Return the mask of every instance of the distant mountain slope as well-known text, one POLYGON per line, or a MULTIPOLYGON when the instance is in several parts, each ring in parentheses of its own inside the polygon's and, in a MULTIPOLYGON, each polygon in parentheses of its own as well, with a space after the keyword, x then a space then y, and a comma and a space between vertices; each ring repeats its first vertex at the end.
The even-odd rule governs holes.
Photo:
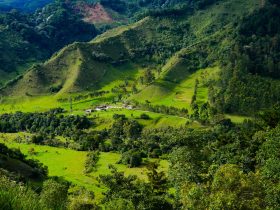
POLYGON ((216 112, 238 113, 247 114, 266 107, 278 102, 280 98, 279 63, 279 6, 272 1, 265 2, 252 0, 247 1, 239 0, 224 0, 211 4, 207 4, 199 9, 195 7, 186 6, 150 11, 148 16, 139 22, 127 26, 123 26, 106 32, 89 43, 75 43, 68 46, 56 54, 48 61, 41 65, 34 66, 23 76, 9 83, 1 91, 4 96, 23 96, 56 95, 60 97, 67 96, 66 94, 93 91, 108 91, 111 98, 134 100, 144 103, 154 102, 159 105, 172 105, 180 107, 200 105, 208 100, 216 112), (201 70, 201 75, 195 74, 197 70, 201 70), (203 69, 208 69, 204 73, 203 69))
POLYGON ((34 11, 39 8, 41 8, 49 3, 53 1, 54 0, 0 0, 0 8, 2 8, 6 10, 13 9, 18 9, 23 11, 30 12, 34 11))
POLYGON ((0 58, 1 63, 0 68, 0 83, 5 81, 10 75, 14 76, 15 72, 21 73, 25 69, 32 64, 49 58, 54 52, 75 41, 88 41, 97 35, 97 31, 94 26, 95 25, 85 23, 80 15, 73 13, 72 8, 65 4, 57 3, 53 3, 39 10, 33 14, 24 14, 20 12, 13 11, 0 13, 0 47, 1 51, 0 58))
MULTIPOLYGON (((253 11, 258 5, 252 0, 248 1, 239 6, 240 1, 234 0, 229 0, 222 4, 218 4, 204 11, 198 12, 190 16, 193 11, 185 8, 163 12, 155 13, 141 21, 126 27, 121 27, 105 33, 89 43, 75 43, 65 48, 43 65, 39 65, 31 69, 23 78, 8 85, 3 91, 6 95, 27 95, 31 96, 49 94, 55 92, 59 94, 91 90, 101 89, 112 82, 107 80, 111 73, 123 68, 129 64, 138 69, 140 75, 148 69, 151 69, 155 74, 159 69, 161 77, 174 83, 179 82, 198 69, 205 67, 218 58, 211 54, 218 50, 215 44, 211 47, 206 47, 210 42, 218 42, 227 39, 227 32, 226 28, 231 26, 233 20, 241 17, 249 11, 253 11), (181 55, 177 58, 184 60, 181 62, 180 72, 176 73, 171 73, 176 71, 177 67, 173 66, 167 70, 161 69, 175 53, 180 51, 181 55), (227 7, 233 8, 228 12, 227 7), (205 47, 204 53, 200 51, 205 47)), ((135 80, 140 79, 136 76, 129 75, 135 80)))

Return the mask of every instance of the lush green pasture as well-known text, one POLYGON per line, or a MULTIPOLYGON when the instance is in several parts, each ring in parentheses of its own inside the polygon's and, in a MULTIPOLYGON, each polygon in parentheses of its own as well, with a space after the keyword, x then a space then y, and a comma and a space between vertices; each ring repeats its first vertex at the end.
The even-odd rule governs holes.
MULTIPOLYGON (((13 148, 17 148, 21 150, 29 158, 36 159, 48 167, 50 176, 57 176, 62 177, 76 185, 85 187, 89 190, 95 192, 98 201, 102 195, 101 193, 106 189, 99 185, 97 179, 99 175, 106 174, 110 173, 108 166, 110 164, 115 165, 120 171, 124 171, 126 175, 137 175, 140 179, 147 180, 146 173, 147 169, 143 166, 138 168, 129 168, 125 165, 115 163, 120 159, 120 154, 114 153, 101 153, 100 161, 98 163, 96 171, 91 173, 87 175, 83 173, 87 152, 79 151, 75 151, 70 149, 60 148, 30 144, 15 143, 16 136, 22 136, 25 134, 2 134, 0 137, 0 142, 5 143, 8 147, 13 148), (35 151, 35 155, 30 155, 30 148, 33 148, 35 151)), ((168 167, 168 162, 164 160, 161 160, 161 168, 166 171, 168 167)))
MULTIPOLYGON (((53 96, 46 96, 32 99, 15 100, 11 100, 0 104, 0 113, 9 113, 18 111, 29 112, 40 112, 47 111, 52 108, 61 107, 67 110, 69 112, 66 114, 84 115, 87 108, 94 108, 98 104, 102 103, 103 99, 88 99, 75 102, 72 103, 73 111, 74 112, 70 113, 70 104, 68 101, 64 102, 58 102, 57 98, 53 96)), ((90 116, 95 118, 97 123, 97 129, 101 129, 110 126, 112 122, 112 118, 114 114, 122 114, 126 115, 126 117, 135 119, 141 122, 143 125, 152 127, 171 126, 181 126, 186 124, 187 119, 181 117, 150 112, 139 110, 129 110, 121 108, 117 109, 113 108, 106 111, 95 112, 90 116), (147 113, 152 119, 147 120, 143 120, 139 119, 141 114, 147 113)), ((122 106, 122 104, 117 104, 116 107, 122 106)))
MULTIPOLYGON (((194 88, 197 79, 199 82, 197 94, 197 98, 198 104, 205 103, 208 99, 208 89, 206 86, 207 81, 214 79, 219 71, 219 67, 212 67, 214 68, 201 69, 194 73, 189 75, 185 80, 183 80, 179 83, 170 82, 165 80, 158 80, 153 84, 145 88, 139 93, 131 97, 133 99, 139 101, 143 103, 147 100, 153 104, 169 106, 172 106, 180 108, 186 108, 190 109, 190 105, 192 98, 194 94, 194 88)), ((180 78, 179 74, 177 78, 180 78)))
POLYGON ((134 119, 138 121, 143 125, 147 127, 151 127, 156 128, 154 127, 170 126, 174 126, 176 127, 185 125, 187 121, 187 118, 180 117, 176 116, 168 115, 157 113, 147 111, 137 110, 117 109, 111 109, 106 111, 101 111, 93 113, 92 116, 95 116, 97 119, 98 125, 97 129, 98 128, 105 126, 110 127, 112 123, 112 119, 114 114, 122 114, 126 116, 127 118, 134 119), (150 116, 150 119, 146 120, 140 119, 141 114, 142 114, 144 113, 150 116))

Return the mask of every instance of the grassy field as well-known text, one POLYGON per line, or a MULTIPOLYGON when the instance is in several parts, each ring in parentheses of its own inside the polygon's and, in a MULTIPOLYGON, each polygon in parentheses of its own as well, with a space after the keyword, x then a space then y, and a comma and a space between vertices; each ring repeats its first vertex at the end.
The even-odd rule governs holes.
MULTIPOLYGON (((186 108, 190 109, 190 105, 192 97, 194 93, 194 89, 196 80, 200 82, 198 86, 197 98, 198 104, 202 104, 208 100, 208 89, 205 84, 205 82, 215 77, 219 71, 218 66, 213 68, 201 69, 194 73, 187 76, 187 78, 177 83, 172 82, 161 79, 158 80, 153 84, 147 87, 137 94, 132 96, 131 99, 139 101, 143 103, 147 100, 153 104, 169 106, 173 106, 179 108, 186 108)), ((180 78, 179 74, 177 78, 180 78)))
MULTIPOLYGON (((100 200, 102 196, 102 192, 105 190, 104 187, 100 186, 97 180, 98 176, 104 174, 109 174, 110 172, 107 165, 111 164, 117 167, 119 171, 124 171, 126 175, 135 175, 139 178, 143 180, 147 180, 146 173, 147 169, 143 166, 138 168, 129 168, 125 165, 115 163, 120 159, 120 154, 114 153, 101 153, 100 161, 98 163, 96 171, 91 173, 87 175, 83 173, 87 152, 75 151, 70 149, 60 148, 30 144, 17 143, 13 140, 17 134, 8 134, 6 138, 0 137, 0 142, 5 143, 8 147, 13 148, 17 148, 21 150, 27 157, 38 160, 45 165, 48 166, 50 176, 57 176, 62 177, 76 185, 85 187, 89 190, 95 192, 97 200, 100 200), (31 147, 35 149, 36 155, 30 155, 29 151, 31 147)), ((167 171, 168 167, 168 162, 164 160, 161 160, 161 169, 167 171)))
MULTIPOLYGON (((98 104, 102 103, 103 99, 89 99, 73 102, 73 111, 74 112, 70 113, 70 102, 58 102, 56 96, 46 96, 42 97, 38 97, 29 99, 22 99, 24 100, 17 99, 11 100, 0 104, 0 114, 7 113, 13 113, 17 111, 30 112, 42 112, 47 111, 52 108, 62 107, 69 112, 66 114, 84 115, 86 109, 93 108, 98 104)), ((149 127, 174 126, 182 126, 186 124, 187 120, 188 119, 177 116, 162 114, 140 110, 114 109, 109 109, 111 110, 96 112, 90 116, 96 118, 98 127, 96 129, 100 130, 104 127, 108 128, 111 124, 113 115, 116 114, 123 114, 127 116, 125 117, 132 118, 138 120, 142 124, 149 127), (151 119, 149 120, 143 120, 139 119, 140 115, 147 112, 151 119)), ((115 106, 122 106, 122 104, 118 104, 115 106)))

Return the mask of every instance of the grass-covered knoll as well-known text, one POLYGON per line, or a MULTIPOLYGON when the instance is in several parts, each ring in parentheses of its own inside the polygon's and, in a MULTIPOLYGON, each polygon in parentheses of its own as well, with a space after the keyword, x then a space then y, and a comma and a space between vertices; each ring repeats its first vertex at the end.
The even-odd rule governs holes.
POLYGON ((68 101, 70 94, 74 96, 80 94, 82 95, 92 91, 107 91, 103 96, 73 102, 73 112, 81 113, 85 109, 93 107, 97 104, 128 100, 132 99, 142 103, 151 102, 155 105, 173 106, 180 108, 190 108, 190 104, 193 97, 196 80, 199 82, 197 92, 197 104, 200 105, 208 101, 208 86, 211 80, 216 80, 219 69, 218 57, 232 44, 231 39, 227 38, 227 34, 233 32, 232 23, 249 11, 258 8, 258 3, 250 0, 245 3, 239 1, 227 0, 206 8, 202 11, 197 11, 192 15, 183 12, 176 15, 152 15, 136 23, 111 30, 101 35, 89 43, 75 43, 70 45, 53 55, 51 59, 43 64, 34 66, 21 78, 9 84, 1 91, 3 95, 18 98, 28 98, 22 102, 10 105, 3 100, 2 112, 19 110, 26 111, 33 110, 38 111, 60 106, 69 110, 70 105, 68 101), (146 81, 145 74, 149 71, 153 75, 151 80, 146 81), (61 98, 65 100, 61 103, 56 100, 61 98), (218 30, 209 30, 216 27, 218 30), (233 6, 234 10, 228 11, 233 6))
MULTIPOLYGON (((208 43, 208 37, 212 38, 218 36, 223 37, 223 27, 227 27, 233 20, 237 19, 243 15, 250 9, 256 8, 257 4, 250 0, 246 4, 231 0, 220 2, 212 6, 208 7, 202 12, 195 12, 191 17, 187 10, 185 13, 180 13, 176 16, 155 14, 129 26, 124 26, 105 33, 89 43, 76 43, 69 46, 57 53, 47 62, 33 68, 21 79, 7 86, 2 92, 5 94, 20 96, 35 96, 39 94, 60 94, 97 89, 103 88, 104 83, 108 83, 108 72, 125 68, 127 68, 127 62, 131 65, 137 65, 150 69, 154 72, 164 72, 166 68, 170 69, 168 74, 169 80, 177 81, 186 79, 189 73, 189 68, 194 71, 207 66, 202 59, 210 59, 207 53, 211 53, 211 50, 205 50, 206 55, 201 57, 198 53, 200 47, 194 46, 202 42, 208 43), (168 64, 168 61, 178 50, 180 53, 180 59, 174 63, 174 66, 164 67, 164 64, 173 65, 171 60, 168 64), (227 16, 228 7, 239 8, 232 10, 227 16), (205 14, 215 14, 210 18, 205 18, 205 14), (185 65, 193 65, 185 70, 181 67, 185 65), (219 28, 219 33, 214 30, 209 30, 214 27, 219 28), (200 66, 202 62, 205 66, 200 66)), ((110 77, 112 82, 118 78, 118 74, 114 72, 114 77, 110 77)))
MULTIPOLYGON (((106 77, 108 71, 112 71, 115 69, 121 69, 124 61, 130 56, 130 48, 134 49, 138 46, 130 46, 136 41, 131 39, 135 37, 136 34, 139 39, 143 36, 147 38, 149 31, 156 33, 147 24, 147 31, 143 29, 144 33, 138 34, 142 28, 137 26, 137 30, 131 30, 132 34, 131 35, 123 33, 123 36, 115 36, 107 38, 104 41, 85 44, 79 43, 75 43, 65 48, 53 56, 49 61, 42 65, 36 65, 21 79, 7 86, 4 90, 5 94, 21 96, 35 96, 39 94, 54 93, 59 93, 59 94, 96 89, 101 86, 99 84, 104 79, 106 80, 102 83, 108 83, 110 76, 106 77)), ((139 47, 146 47, 143 41, 139 43, 136 42, 139 47)), ((112 79, 119 77, 115 76, 112 79)), ((149 20, 150 24, 153 22, 149 20)))

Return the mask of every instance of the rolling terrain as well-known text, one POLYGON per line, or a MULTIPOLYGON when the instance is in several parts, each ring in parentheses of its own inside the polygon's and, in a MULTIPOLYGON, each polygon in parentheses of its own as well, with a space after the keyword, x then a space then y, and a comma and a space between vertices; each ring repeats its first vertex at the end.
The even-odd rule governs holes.
POLYGON ((275 0, 187 0, 147 0, 94 0, 90 1, 57 1, 44 7, 33 14, 26 14, 13 11, 0 14, 0 48, 8 52, 0 54, 0 62, 8 64, 0 66, 0 154, 0 206, 9 206, 10 210, 51 209, 71 210, 92 209, 124 210, 237 209, 260 210, 264 209, 279 210, 280 174, 279 142, 280 132, 280 23, 280 4, 275 0), (25 35, 28 28, 36 39, 31 42, 25 35))
POLYGON ((241 17, 250 11, 252 12, 260 6, 254 1, 248 1, 240 7, 235 7, 241 2, 235 1, 227 1, 210 7, 205 11, 196 13, 190 17, 187 11, 177 16, 151 16, 129 26, 120 27, 104 33, 89 43, 73 43, 52 56, 50 60, 41 65, 37 65, 32 68, 21 78, 1 90, 4 95, 15 96, 31 96, 54 95, 58 97, 72 93, 105 90, 109 90, 118 86, 118 79, 124 74, 128 81, 127 90, 130 98, 144 101, 149 98, 152 102, 158 100, 164 103, 162 99, 166 98, 167 104, 174 100, 182 98, 186 102, 175 104, 182 108, 183 104, 190 105, 195 79, 202 78, 199 74, 204 74, 205 81, 201 81, 201 88, 200 93, 203 101, 207 101, 207 92, 206 83, 216 77, 219 60, 212 52, 217 51, 222 54, 223 49, 214 44, 213 47, 204 47, 211 42, 226 43, 232 41, 226 35, 232 28, 233 19, 241 17), (139 82, 146 70, 150 70, 155 77, 155 82, 143 84, 139 82), (200 71, 192 75, 197 70, 206 68, 211 65, 214 70, 200 71), (132 92, 131 88, 134 83, 138 90, 135 96, 132 92), (229 7, 233 8, 230 14, 225 15, 225 10, 229 7), (149 97, 149 89, 157 90, 149 97), (223 22, 217 25, 217 21, 223 18, 223 22), (213 14, 209 20, 208 14, 213 14), (172 25, 176 22, 176 28, 172 25), (215 31, 215 27, 220 29, 215 31))

